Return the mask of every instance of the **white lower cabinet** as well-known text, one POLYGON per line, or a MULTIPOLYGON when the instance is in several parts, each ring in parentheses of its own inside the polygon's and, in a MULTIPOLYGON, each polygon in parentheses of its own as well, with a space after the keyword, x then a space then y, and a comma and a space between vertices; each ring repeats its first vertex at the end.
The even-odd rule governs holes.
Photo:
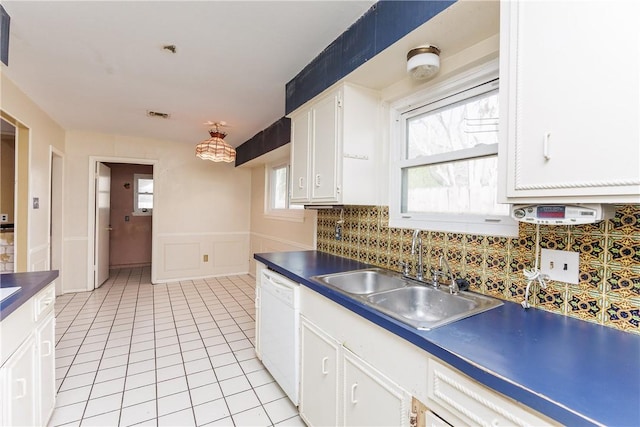
POLYGON ((301 317, 301 379, 299 412, 302 418, 310 426, 338 426, 339 386, 338 358, 341 344, 307 320, 305 317, 301 317))
POLYGON ((13 354, 0 369, 0 382, 3 386, 0 401, 3 409, 1 426, 36 426, 39 421, 35 409, 37 396, 35 391, 36 351, 35 339, 32 334, 13 354))
POLYGON ((0 426, 46 426, 54 410, 56 394, 55 385, 55 318, 53 306, 55 299, 55 284, 51 283, 37 294, 0 322, 0 426))
POLYGON ((301 325, 301 382, 300 415, 309 426, 408 426, 410 395, 362 359, 342 346, 339 342, 302 316, 301 325))
POLYGON ((408 408, 411 397, 403 390, 361 359, 346 349, 343 349, 344 374, 343 379, 344 407, 343 420, 344 426, 409 426, 408 408))
POLYGON ((45 425, 48 421, 53 413, 55 406, 56 387, 55 380, 55 355, 54 351, 55 345, 55 318, 54 313, 52 310, 47 316, 42 324, 36 331, 37 352, 38 356, 37 360, 39 376, 39 384, 40 396, 38 414, 39 425, 45 425))

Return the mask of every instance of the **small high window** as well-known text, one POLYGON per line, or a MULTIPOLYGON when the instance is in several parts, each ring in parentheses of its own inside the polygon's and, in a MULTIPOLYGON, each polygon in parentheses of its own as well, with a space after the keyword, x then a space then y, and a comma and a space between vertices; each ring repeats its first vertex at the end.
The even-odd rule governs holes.
POLYGON ((304 215, 303 206, 295 205, 290 205, 290 193, 289 189, 290 175, 290 166, 288 162, 284 161, 271 164, 265 166, 266 172, 265 181, 266 185, 265 192, 265 216, 277 219, 282 219, 298 221, 302 221, 304 215))
POLYGON ((133 215, 152 215, 153 209, 153 193, 154 187, 153 176, 150 174, 134 174, 134 208, 133 215))

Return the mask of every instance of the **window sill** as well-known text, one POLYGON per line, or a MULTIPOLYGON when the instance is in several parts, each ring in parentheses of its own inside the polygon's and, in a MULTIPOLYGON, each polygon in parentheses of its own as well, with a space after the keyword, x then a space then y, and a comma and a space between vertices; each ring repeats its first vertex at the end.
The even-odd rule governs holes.
POLYGON ((264 213, 264 218, 266 219, 279 220, 293 222, 304 222, 304 209, 295 210, 275 210, 269 211, 264 213))
POLYGON ((389 221, 389 226, 397 228, 406 228, 440 232, 459 233, 477 235, 486 235, 504 237, 518 237, 518 222, 509 217, 490 216, 490 220, 485 220, 483 216, 478 217, 470 215, 465 215, 460 217, 444 215, 439 218, 435 214, 430 218, 399 218, 392 215, 389 221))
POLYGON ((133 216, 152 216, 153 214, 153 210, 146 212, 136 211, 134 211, 130 214, 133 216))

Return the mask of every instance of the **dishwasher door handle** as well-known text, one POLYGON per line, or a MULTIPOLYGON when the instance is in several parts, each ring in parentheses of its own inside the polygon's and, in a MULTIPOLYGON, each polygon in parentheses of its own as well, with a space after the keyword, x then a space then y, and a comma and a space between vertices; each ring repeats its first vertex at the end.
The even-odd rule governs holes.
POLYGON ((290 285, 279 282, 270 278, 269 278, 268 282, 275 288, 279 291, 289 291, 293 288, 290 285))
POLYGON ((286 283, 281 281, 276 277, 275 277, 267 272, 263 272, 264 276, 266 277, 268 281, 276 287, 284 290, 288 290, 292 289, 296 285, 286 283))

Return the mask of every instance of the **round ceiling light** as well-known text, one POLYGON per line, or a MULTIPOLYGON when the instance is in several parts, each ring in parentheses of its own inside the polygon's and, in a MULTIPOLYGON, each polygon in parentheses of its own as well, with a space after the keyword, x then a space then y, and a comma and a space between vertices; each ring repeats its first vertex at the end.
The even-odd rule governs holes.
POLYGON ((411 49, 407 54, 407 71, 415 80, 424 80, 432 77, 439 71, 440 65, 439 54, 440 56, 440 50, 438 47, 430 45, 426 45, 411 49))

